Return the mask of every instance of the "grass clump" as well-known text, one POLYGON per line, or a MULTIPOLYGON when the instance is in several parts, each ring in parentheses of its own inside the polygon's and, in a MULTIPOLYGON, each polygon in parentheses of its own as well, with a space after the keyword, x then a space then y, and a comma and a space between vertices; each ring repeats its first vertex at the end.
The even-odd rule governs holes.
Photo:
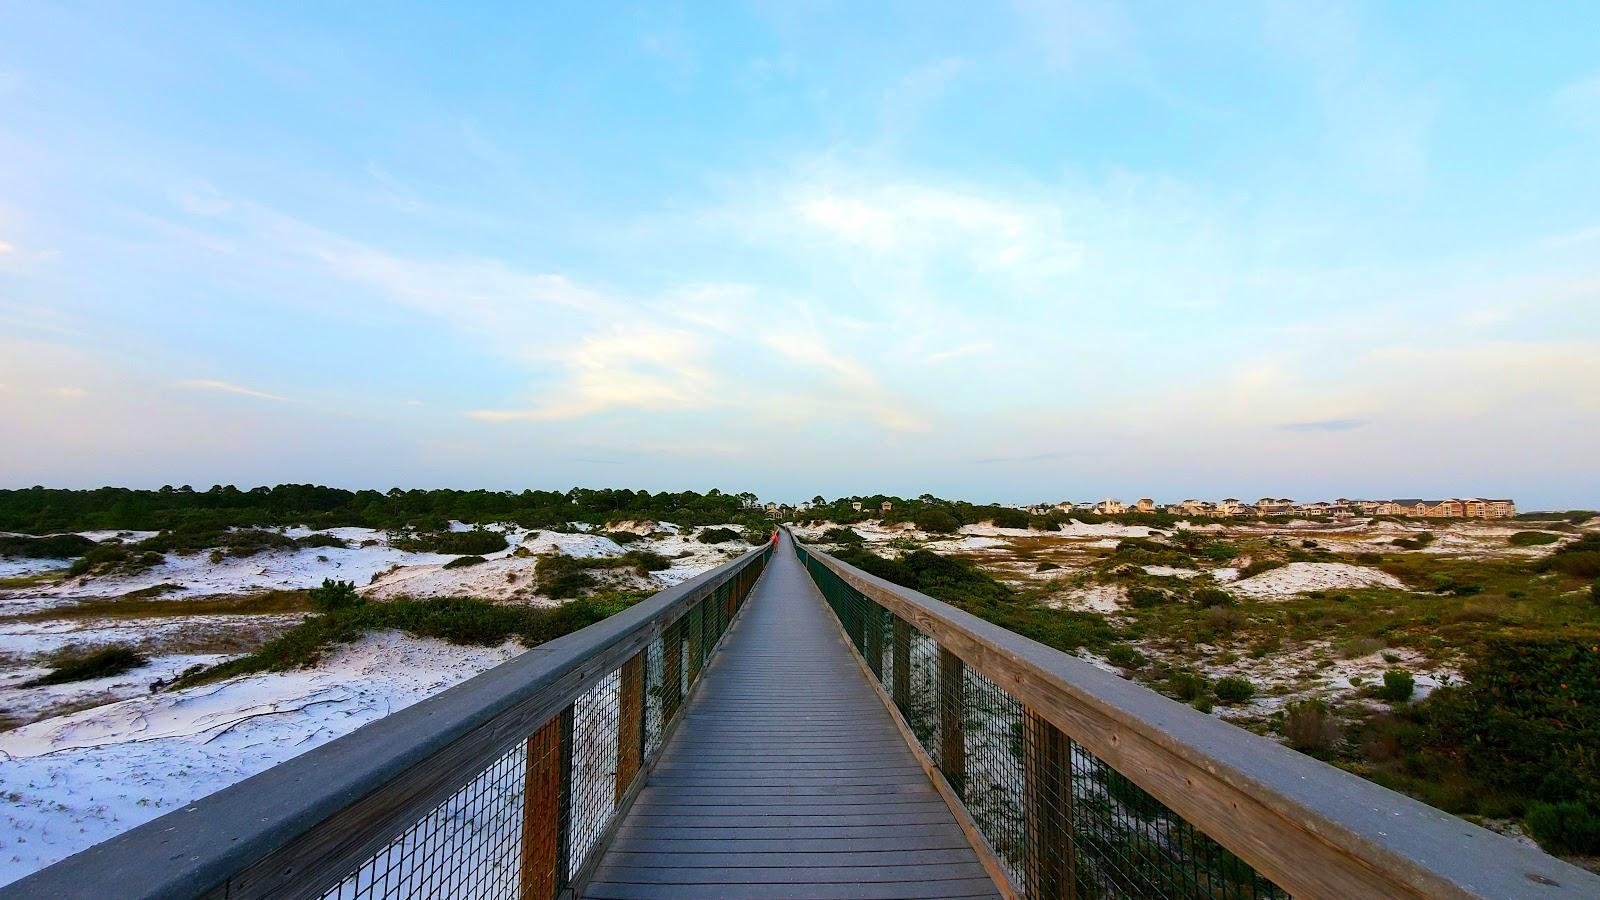
POLYGON ((851 528, 842 526, 827 529, 820 537, 823 542, 839 545, 863 546, 864 542, 864 537, 851 528))
POLYGON ((47 674, 23 683, 24 687, 62 684, 114 676, 146 664, 146 658, 130 647, 115 645, 91 650, 65 650, 54 655, 51 659, 52 670, 47 674))
POLYGON ((696 537, 697 541, 708 544, 717 544, 741 540, 740 533, 732 529, 721 527, 703 529, 696 537))
POLYGON ((471 567, 488 562, 482 555, 469 555, 459 557, 443 564, 442 569, 454 569, 471 567))

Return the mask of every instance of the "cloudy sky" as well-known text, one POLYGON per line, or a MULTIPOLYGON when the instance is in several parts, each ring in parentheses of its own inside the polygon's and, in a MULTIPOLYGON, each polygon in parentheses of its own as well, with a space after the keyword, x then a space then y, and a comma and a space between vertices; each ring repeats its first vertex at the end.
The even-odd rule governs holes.
POLYGON ((1005 500, 1153 496, 1511 495, 1528 508, 1600 504, 1600 14, 1587 3, 923 3, 539 4, 397 14, 389 4, 9 3, 0 15, 0 485, 326 482, 348 486, 630 487, 752 490, 775 499, 874 491, 1005 500))

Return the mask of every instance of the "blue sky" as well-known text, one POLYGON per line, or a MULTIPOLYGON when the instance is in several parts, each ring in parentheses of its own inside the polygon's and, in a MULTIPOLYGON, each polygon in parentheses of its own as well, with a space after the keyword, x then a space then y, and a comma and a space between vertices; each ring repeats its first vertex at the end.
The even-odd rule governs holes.
POLYGON ((1510 495, 1529 507, 1600 505, 1600 12, 1591 4, 1026 3, 479 4, 469 11, 404 4, 7 4, 0 11, 0 482, 10 485, 323 482, 354 486, 746 488, 777 499, 872 491, 1008 500, 1151 496, 1510 495))

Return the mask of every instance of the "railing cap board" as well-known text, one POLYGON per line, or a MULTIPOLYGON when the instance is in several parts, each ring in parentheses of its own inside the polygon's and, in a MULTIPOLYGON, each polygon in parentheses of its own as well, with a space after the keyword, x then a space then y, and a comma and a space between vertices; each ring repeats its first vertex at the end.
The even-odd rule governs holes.
MULTIPOLYGON (((887 581, 804 544, 800 545, 867 596, 898 603, 923 614, 924 622, 970 638, 970 646, 949 648, 981 657, 963 661, 1005 687, 1031 679, 1075 701, 1210 778, 1217 794, 1232 795, 1240 806, 1264 805, 1323 845, 1322 859, 1288 860, 1309 869, 1330 864, 1356 873, 1354 881, 1371 881, 1372 872, 1391 883, 1393 890, 1423 896, 1577 898, 1600 897, 1600 877, 1527 846, 1203 713, 1073 656, 1021 636, 921 593, 887 581), (992 670, 1001 659, 1021 674, 1015 677, 992 670)), ((1235 835, 1207 832, 1298 896, 1316 896, 1306 886, 1325 882, 1313 875, 1296 890, 1293 877, 1280 877, 1282 860, 1263 860, 1235 835)), ((1186 798, 1151 793, 1169 806, 1183 807, 1186 798)), ((1095 752, 1095 735, 1068 734, 1095 752)), ((1272 844, 1283 836, 1261 835, 1261 843, 1272 844)), ((1139 784, 1141 772, 1122 772, 1139 784)), ((1049 719, 1057 711, 1038 709, 1049 719)))
MULTIPOLYGON (((702 598, 768 548, 762 545, 711 571, 661 591, 649 599, 594 624, 531 649, 464 682, 115 837, 93 846, 0 889, 0 898, 76 898, 103 900, 109 893, 125 898, 191 898, 216 890, 230 878, 409 771, 548 688, 581 671, 587 662, 618 645, 659 629, 674 610, 702 598)), ((572 695, 551 699, 558 708, 570 702, 603 671, 576 682, 572 695)), ((499 744, 507 749, 527 734, 507 734, 499 744)))

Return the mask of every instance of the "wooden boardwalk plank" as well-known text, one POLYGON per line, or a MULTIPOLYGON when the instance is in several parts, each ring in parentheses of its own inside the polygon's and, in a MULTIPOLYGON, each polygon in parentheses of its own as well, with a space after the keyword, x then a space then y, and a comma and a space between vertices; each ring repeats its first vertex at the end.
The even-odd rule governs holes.
POLYGON ((673 735, 583 893, 594 900, 820 900, 996 897, 1000 896, 959 826, 889 718, 786 538, 701 680, 673 735))

